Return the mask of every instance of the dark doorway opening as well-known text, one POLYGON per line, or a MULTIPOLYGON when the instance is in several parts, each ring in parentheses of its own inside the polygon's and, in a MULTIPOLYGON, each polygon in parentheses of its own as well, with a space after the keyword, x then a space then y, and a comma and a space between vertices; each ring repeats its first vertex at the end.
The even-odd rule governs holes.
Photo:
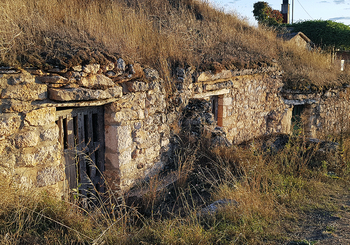
POLYGON ((212 109, 211 107, 212 114, 214 115, 214 119, 217 123, 218 119, 218 108, 219 96, 212 96, 211 99, 211 103, 212 109))
POLYGON ((293 133, 300 133, 300 132, 303 128, 304 127, 302 119, 302 116, 305 110, 305 105, 294 105, 292 113, 292 117, 291 121, 292 125, 293 133))
POLYGON ((214 119, 218 126, 222 127, 223 125, 223 96, 219 95, 215 96, 211 96, 210 99, 212 108, 211 109, 213 116, 214 114, 214 119))

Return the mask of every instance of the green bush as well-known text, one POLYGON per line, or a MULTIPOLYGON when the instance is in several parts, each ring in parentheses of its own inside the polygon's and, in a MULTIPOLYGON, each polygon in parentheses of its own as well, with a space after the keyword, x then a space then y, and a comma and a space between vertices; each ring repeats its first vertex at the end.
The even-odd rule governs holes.
POLYGON ((299 22, 288 26, 293 27, 293 31, 300 31, 307 35, 311 40, 313 42, 318 46, 323 47, 333 47, 346 50, 350 50, 350 27, 344 24, 331 21, 313 20, 315 21, 309 21, 299 22))

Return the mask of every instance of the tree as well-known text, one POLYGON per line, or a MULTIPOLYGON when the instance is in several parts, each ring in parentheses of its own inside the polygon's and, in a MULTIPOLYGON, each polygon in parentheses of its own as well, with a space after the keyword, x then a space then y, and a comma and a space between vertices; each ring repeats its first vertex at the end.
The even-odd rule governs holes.
POLYGON ((253 6, 253 14, 255 18, 259 23, 260 24, 265 24, 271 26, 275 25, 282 24, 283 20, 283 15, 278 10, 274 10, 270 7, 268 3, 266 2, 258 1, 260 2, 256 2, 253 6))
POLYGON ((317 45, 321 47, 334 47, 338 49, 350 50, 350 26, 332 21, 314 20, 316 21, 309 21, 299 22, 288 26, 293 28, 293 32, 297 32, 301 31, 307 36, 317 45))
POLYGON ((270 14, 269 23, 271 25, 275 25, 282 24, 283 22, 283 16, 281 12, 277 10, 272 10, 270 14))

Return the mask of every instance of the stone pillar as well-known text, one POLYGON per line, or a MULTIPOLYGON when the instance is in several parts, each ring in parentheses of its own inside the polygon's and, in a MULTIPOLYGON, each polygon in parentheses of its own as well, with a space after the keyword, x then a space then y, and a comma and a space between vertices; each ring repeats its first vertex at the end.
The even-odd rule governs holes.
POLYGON ((131 160, 132 160, 131 156, 133 148, 133 145, 131 133, 131 128, 129 125, 121 126, 107 125, 105 128, 105 135, 106 155, 105 153, 106 161, 106 173, 112 170, 112 173, 108 173, 108 175, 114 183, 118 178, 118 182, 113 184, 117 186, 119 184, 121 189, 123 186, 128 185, 127 181, 129 172, 132 172, 131 160), (111 174, 116 174, 119 175, 112 178, 111 174))

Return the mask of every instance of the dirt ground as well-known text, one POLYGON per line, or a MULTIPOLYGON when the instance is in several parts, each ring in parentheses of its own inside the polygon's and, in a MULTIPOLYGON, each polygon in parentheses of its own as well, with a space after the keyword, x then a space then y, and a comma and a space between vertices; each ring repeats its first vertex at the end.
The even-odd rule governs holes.
POLYGON ((333 203, 335 211, 315 210, 306 212, 299 214, 299 219, 286 230, 289 241, 283 244, 292 245, 305 245, 309 244, 322 245, 350 245, 350 186, 345 185, 342 190, 329 196, 329 203, 333 203))

